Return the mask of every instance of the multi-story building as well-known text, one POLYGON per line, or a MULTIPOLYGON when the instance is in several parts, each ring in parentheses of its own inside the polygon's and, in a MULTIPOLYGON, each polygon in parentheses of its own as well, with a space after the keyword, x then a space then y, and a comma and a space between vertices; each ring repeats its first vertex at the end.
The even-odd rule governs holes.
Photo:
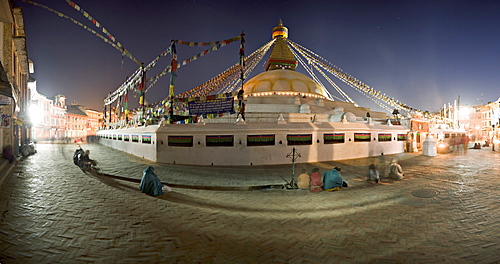
POLYGON ((484 117, 483 126, 488 135, 488 140, 496 145, 497 145, 497 150, 500 150, 498 147, 500 136, 500 98, 494 102, 490 102, 485 105, 486 110, 483 114, 484 117))
POLYGON ((36 86, 36 82, 32 82, 31 91, 30 115, 33 125, 33 131, 32 136, 34 141, 67 142, 72 142, 77 139, 89 140, 90 141, 94 139, 97 131, 102 123, 103 119, 103 113, 95 110, 86 109, 84 106, 76 105, 67 106, 65 102, 67 97, 59 94, 54 96, 53 99, 41 94, 37 92, 36 86))
POLYGON ((67 139, 66 126, 66 114, 67 110, 65 101, 67 97, 59 94, 54 96, 54 99, 52 104, 50 113, 51 125, 51 132, 50 137, 55 140, 67 139))
POLYGON ((86 126, 87 132, 86 134, 88 139, 91 140, 95 138, 97 131, 102 123, 103 119, 103 113, 95 110, 87 109, 86 108, 87 120, 87 124, 86 126))
MULTIPOLYGON (((38 93, 36 86, 36 81, 31 77, 29 83, 31 95, 31 100, 29 108, 29 115, 31 120, 32 126, 32 132, 31 134, 33 142, 37 139, 47 139, 51 138, 51 122, 50 115, 52 100, 48 98, 44 95, 38 93)), ((32 64, 32 62, 29 63, 32 64)))
POLYGON ((471 141, 472 142, 478 142, 482 144, 491 143, 495 138, 499 138, 500 122, 500 98, 497 101, 479 105, 462 105, 456 104, 452 106, 445 107, 443 111, 444 113, 444 120, 448 121, 447 126, 453 129, 464 131, 471 141))
POLYGON ((72 139, 82 139, 82 140, 86 138, 87 128, 87 122, 88 116, 83 106, 77 105, 68 105, 66 115, 66 137, 72 139))
POLYGON ((10 146, 14 155, 19 154, 32 140, 62 140, 68 138, 85 138, 89 135, 95 135, 103 116, 98 111, 86 110, 80 106, 66 106, 64 96, 56 95, 53 99, 39 93, 36 88, 36 80, 29 74, 34 72, 34 63, 27 58, 26 38, 22 8, 14 7, 15 0, 0 0, 0 151, 3 152, 4 147, 10 146))
POLYGON ((464 131, 469 138, 471 142, 479 142, 483 141, 487 138, 487 134, 483 127, 483 114, 486 108, 484 105, 461 105, 457 111, 456 127, 458 127, 464 131))
POLYGON ((32 124, 32 141, 57 141, 64 140, 66 136, 66 115, 65 96, 61 95, 57 95, 52 99, 39 93, 36 88, 36 81, 34 82, 30 82, 31 97, 30 108, 30 116, 32 124))
POLYGON ((30 71, 27 54, 26 39, 22 9, 19 7, 14 7, 14 1, 4 0, 0 0, 0 59, 1 63, 0 72, 0 112, 1 116, 0 129, 0 148, 3 152, 4 147, 10 146, 14 155, 20 152, 20 147, 29 145, 31 137, 30 134, 31 123, 28 117, 28 103, 30 95, 28 84, 30 71))

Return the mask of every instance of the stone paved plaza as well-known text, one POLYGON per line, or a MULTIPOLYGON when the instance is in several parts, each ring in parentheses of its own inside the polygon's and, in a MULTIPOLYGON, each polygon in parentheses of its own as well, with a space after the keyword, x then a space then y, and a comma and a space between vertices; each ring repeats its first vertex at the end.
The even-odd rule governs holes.
POLYGON ((21 161, 0 188, 0 263, 455 263, 500 263, 500 167, 500 153, 486 149, 429 157, 417 153, 317 164, 296 164, 295 174, 317 167, 322 171, 341 165, 343 177, 349 181, 350 187, 337 192, 311 193, 307 191, 279 189, 252 189, 247 187, 280 184, 291 177, 291 165, 258 167, 195 167, 152 163, 100 145, 83 145, 99 163, 103 174, 84 173, 71 162, 75 145, 53 144, 39 144, 38 153, 21 161), (382 184, 375 185, 365 182, 368 164, 376 163, 384 175, 386 165, 396 156, 405 170, 405 179, 401 181, 383 180, 382 184), (142 171, 148 165, 153 165, 162 181, 173 186, 173 192, 154 197, 140 193, 138 186, 142 171))

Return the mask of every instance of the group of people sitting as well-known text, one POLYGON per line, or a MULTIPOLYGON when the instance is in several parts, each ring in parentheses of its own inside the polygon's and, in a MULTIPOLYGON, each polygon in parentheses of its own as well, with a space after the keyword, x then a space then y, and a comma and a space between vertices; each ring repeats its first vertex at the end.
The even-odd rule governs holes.
MULTIPOLYGON (((330 191, 337 191, 348 186, 348 182, 342 178, 340 173, 341 169, 340 167, 334 167, 331 171, 326 171, 321 175, 318 168, 313 168, 311 175, 308 175, 306 170, 303 170, 298 179, 297 187, 300 189, 310 190, 311 192, 330 191)), ((149 166, 143 171, 143 175, 139 187, 140 191, 152 196, 158 196, 173 190, 170 187, 162 183, 161 181, 154 172, 154 167, 149 166)), ((404 175, 401 165, 399 165, 397 159, 393 159, 388 167, 388 174, 387 178, 391 178, 400 180, 403 179, 404 175)), ((380 183, 380 175, 375 165, 370 163, 367 180, 376 183, 380 183)))
MULTIPOLYGON (((342 179, 342 175, 340 174, 341 168, 339 167, 334 167, 331 171, 326 171, 321 175, 318 168, 313 168, 311 175, 308 175, 306 170, 304 169, 298 178, 297 186, 299 189, 310 190, 311 192, 330 191, 337 191, 344 187, 348 187, 348 182, 342 179)), ((387 178, 399 180, 402 180, 404 176, 403 169, 396 159, 393 158, 387 169, 387 178)), ((368 170, 367 181, 374 183, 380 183, 380 174, 375 164, 369 164, 368 170)))
POLYGON ((91 168, 92 166, 96 166, 97 162, 94 160, 90 159, 89 154, 90 156, 90 150, 85 150, 85 151, 80 147, 74 152, 73 159, 75 165, 79 166, 82 170, 86 170, 91 168))
POLYGON ((299 189, 308 189, 312 192, 329 191, 335 191, 339 190, 344 187, 348 187, 348 182, 342 179, 342 175, 340 174, 341 168, 339 167, 335 167, 331 170, 325 172, 321 175, 318 168, 314 168, 311 174, 312 175, 308 175, 305 170, 299 176, 297 185, 299 189))
MULTIPOLYGON (((404 174, 401 165, 399 164, 398 163, 397 159, 392 159, 391 163, 389 165, 387 170, 388 174, 387 173, 387 178, 392 179, 401 180, 404 178, 404 174)), ((373 164, 373 163, 369 165, 369 171, 367 180, 370 182, 375 183, 379 183, 380 181, 380 174, 375 164, 373 164)))

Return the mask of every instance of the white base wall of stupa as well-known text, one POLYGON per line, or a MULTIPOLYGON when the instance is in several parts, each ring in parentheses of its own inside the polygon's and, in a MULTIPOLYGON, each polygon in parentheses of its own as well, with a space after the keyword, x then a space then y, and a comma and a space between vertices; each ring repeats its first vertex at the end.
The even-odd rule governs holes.
POLYGON ((101 130, 97 132, 100 144, 152 161, 157 161, 156 138, 156 131, 159 126, 157 125, 152 125, 150 126, 133 127, 129 128, 119 129, 101 130), (150 137, 150 143, 147 143, 142 139, 150 137), (137 141, 134 140, 134 136, 137 137, 137 141))
POLYGON ((287 155, 294 149, 302 156, 295 161, 298 163, 308 163, 350 159, 401 153, 404 152, 404 141, 397 141, 398 135, 407 134, 408 129, 402 126, 394 126, 370 123, 332 122, 284 122, 280 125, 276 122, 240 122, 236 123, 216 123, 178 124, 109 130, 102 130, 98 132, 99 142, 104 145, 156 162, 171 164, 229 166, 289 164, 291 160, 287 155), (274 135, 274 145, 258 146, 248 146, 248 135, 274 135), (207 136, 231 136, 233 140, 232 146, 207 146, 207 136), (287 135, 311 135, 311 143, 304 145, 292 145, 287 142, 287 135), (330 133, 344 134, 345 143, 325 144, 324 135, 330 133), (189 137, 192 141, 192 146, 173 146, 169 144, 169 137, 189 137), (355 142, 354 133, 370 133, 371 137, 370 142, 355 142), (383 142, 377 140, 379 133, 386 134, 391 134, 392 140, 383 142), (150 142, 142 142, 144 135, 150 138, 150 142), (133 136, 138 139, 135 143, 131 140, 133 136))

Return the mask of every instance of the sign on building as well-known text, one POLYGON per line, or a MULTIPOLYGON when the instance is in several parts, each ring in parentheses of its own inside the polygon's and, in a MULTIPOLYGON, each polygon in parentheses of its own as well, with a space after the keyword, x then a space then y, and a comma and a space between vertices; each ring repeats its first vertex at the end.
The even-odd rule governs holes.
POLYGON ((214 114, 219 113, 234 112, 234 101, 233 97, 229 97, 225 98, 219 98, 208 100, 198 100, 192 101, 188 103, 189 109, 189 115, 193 115, 214 114))

